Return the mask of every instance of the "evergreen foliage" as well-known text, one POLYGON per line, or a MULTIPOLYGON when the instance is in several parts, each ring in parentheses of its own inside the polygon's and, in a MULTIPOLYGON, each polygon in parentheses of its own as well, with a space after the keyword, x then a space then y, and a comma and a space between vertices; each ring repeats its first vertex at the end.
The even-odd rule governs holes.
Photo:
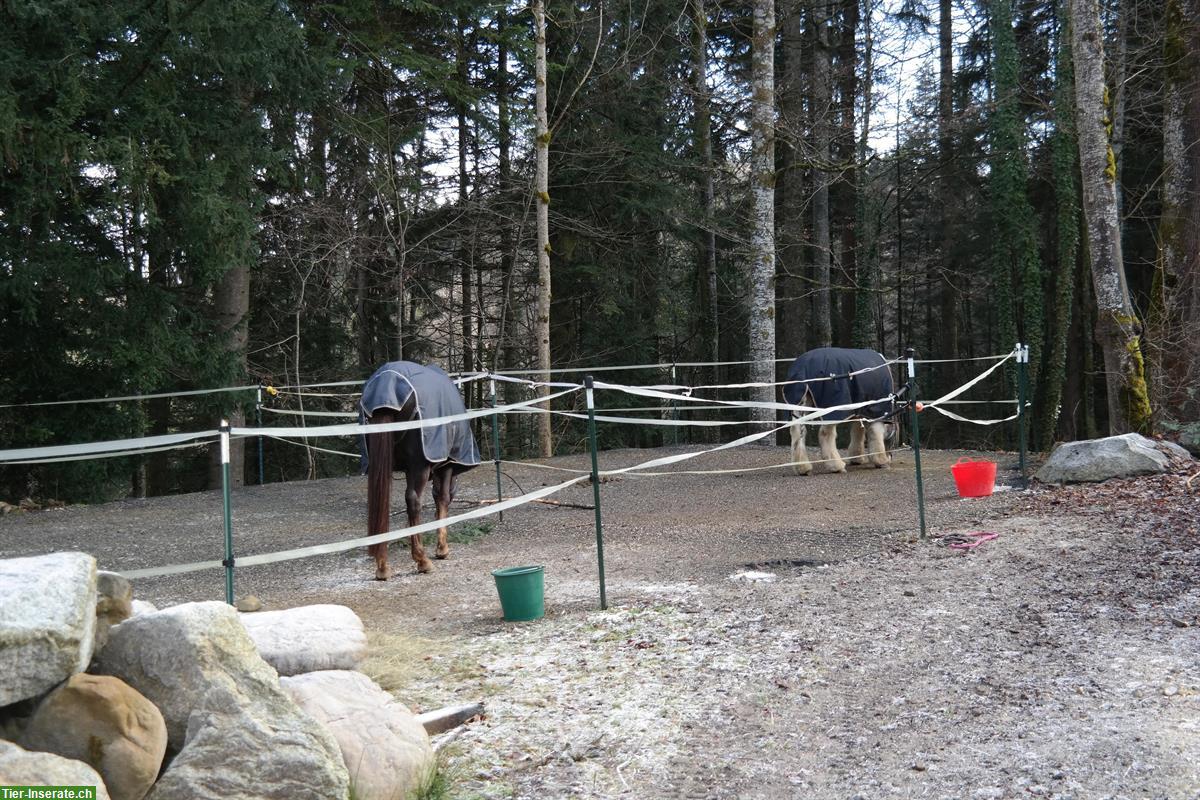
MULTIPOLYGON (((532 15, 528 6, 487 0, 233 1, 40 0, 0 6, 0 449, 211 429, 224 414, 253 412, 254 392, 74 405, 23 404, 207 388, 361 379, 390 358, 432 361, 450 370, 529 369, 537 364, 532 15), (228 290, 249 275, 248 310, 228 290)), ((818 339, 931 358, 978 357, 1030 344, 1036 444, 1106 428, 1099 343, 1082 223, 1070 49, 1060 0, 971 0, 954 4, 953 65, 939 91, 935 3, 787 0, 776 5, 775 332, 780 359, 818 339), (827 297, 832 320, 813 329, 827 297)), ((649 0, 633 5, 547 0, 552 361, 559 367, 748 359, 754 284, 750 279, 756 212, 752 196, 752 3, 649 0)), ((1183 1, 1117 0, 1105 28, 1114 148, 1110 177, 1120 192, 1122 264, 1134 309, 1157 309, 1141 340, 1155 365, 1186 362, 1181 288, 1200 284, 1192 274, 1164 274, 1158 245, 1187 222, 1163 217, 1165 87, 1189 88, 1179 66, 1197 61, 1193 37, 1175 36, 1183 1)), ((0 468, 0 496, 86 500, 206 488, 208 453, 184 450, 134 457, 0 468)), ((358 466, 353 458, 267 441, 266 480, 348 474, 358 466)), ((982 429, 932 419, 921 427, 933 446, 1003 444, 1005 427, 982 429)), ((505 419, 504 448, 510 457, 532 453, 534 417, 505 419)), ((700 384, 746 379, 747 366, 677 369, 674 380, 700 384)), ((658 429, 604 426, 604 446, 661 444, 658 429)), ((271 401, 294 410, 344 411, 354 399, 327 395, 271 401)), ((570 451, 584 442, 575 422, 555 416, 557 450, 570 451)), ((605 374, 631 384, 671 380, 666 368, 605 374)), ((964 375, 933 365, 922 390, 950 389, 964 375)), ((1011 399, 1013 388, 998 380, 981 395, 1011 399)), ((486 403, 481 382, 464 387, 470 405, 486 403)), ((504 387, 500 401, 525 399, 522 388, 504 387)), ((1177 386, 1162 402, 1197 395, 1177 386)), ((318 443, 353 453, 350 441, 318 443)), ((1162 413, 1187 423, 1183 406, 1162 413)))

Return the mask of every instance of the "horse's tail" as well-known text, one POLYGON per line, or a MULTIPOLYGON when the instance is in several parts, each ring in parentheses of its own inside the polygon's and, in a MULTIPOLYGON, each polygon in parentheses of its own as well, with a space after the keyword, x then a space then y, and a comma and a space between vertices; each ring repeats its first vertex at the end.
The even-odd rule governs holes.
MULTIPOLYGON (((367 434, 368 468, 368 535, 387 532, 390 528, 390 503, 394 464, 393 431, 367 434)), ((395 413, 389 409, 378 409, 369 421, 375 423, 390 423, 395 421, 395 413)))
MULTIPOLYGON (((811 465, 808 459, 806 449, 806 429, 804 424, 799 421, 804 412, 796 410, 791 412, 791 422, 789 426, 791 439, 791 448, 793 468, 797 474, 808 474, 811 470, 811 465)), ((806 390, 798 400, 797 405, 807 406, 812 404, 811 393, 806 390)))

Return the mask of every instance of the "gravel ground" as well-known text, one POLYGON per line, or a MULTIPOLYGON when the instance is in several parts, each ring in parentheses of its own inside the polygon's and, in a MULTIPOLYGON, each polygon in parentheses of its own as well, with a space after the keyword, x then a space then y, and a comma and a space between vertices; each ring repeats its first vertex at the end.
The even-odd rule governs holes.
MULTIPOLYGON (((983 500, 958 500, 948 471, 959 452, 924 452, 930 542, 918 541, 911 452, 897 454, 893 468, 800 478, 782 470, 725 476, 624 477, 602 483, 609 610, 599 611, 593 515, 586 507, 531 505, 510 512, 489 531, 467 529, 430 576, 414 575, 405 549, 392 545, 397 578, 379 584, 363 551, 239 570, 237 594, 254 593, 271 609, 318 601, 344 603, 362 615, 374 642, 367 672, 419 710, 478 699, 487 703, 487 716, 443 738, 450 797, 1057 798, 1200 798, 1199 550, 1194 534, 1172 538, 1142 529, 1137 518, 1053 500, 1054 492, 1003 491, 983 500), (537 623, 503 623, 489 570, 529 563, 545 564, 547 617, 537 623), (945 548, 942 537, 979 529, 1000 535, 969 553, 945 548)), ((93 552, 107 569, 125 569, 221 557, 220 495, 208 493, 0 517, 0 557, 73 548, 93 552)), ((366 481, 355 478, 246 488, 234 494, 238 552, 255 553, 362 535, 366 481)), ((220 572, 138 581, 136 595, 160 604, 223 596, 220 572)), ((688 462, 697 469, 761 466, 787 461, 785 448, 747 447, 688 462)), ((566 474, 507 465, 506 494, 559 482, 566 474)), ((495 496, 489 465, 464 475, 458 498, 468 502, 495 496)), ((664 452, 605 452, 602 466, 624 466, 664 452)), ((592 487, 581 484, 554 497, 567 504, 590 505, 592 487)), ((1013 484, 1012 457, 1001 455, 1001 484, 1013 484)), ((556 466, 585 467, 585 457, 550 461, 556 466)))

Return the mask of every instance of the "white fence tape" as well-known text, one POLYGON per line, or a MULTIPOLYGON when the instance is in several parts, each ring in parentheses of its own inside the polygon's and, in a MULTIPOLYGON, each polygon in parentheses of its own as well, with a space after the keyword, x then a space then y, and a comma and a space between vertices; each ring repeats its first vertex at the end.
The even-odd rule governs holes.
POLYGON ((168 449, 172 446, 201 439, 212 439, 218 435, 216 429, 198 432, 160 435, 156 436, 67 445, 0 450, 0 463, 20 463, 31 460, 43 461, 67 456, 90 455, 131 455, 133 451, 149 448, 168 449))
POLYGON ((1019 411, 1009 416, 1003 418, 984 420, 975 419, 962 416, 938 406, 926 406, 953 420, 983 426, 989 426, 1011 421, 1018 419, 1020 415, 1019 411))
POLYGON ((1015 356, 1017 351, 1015 349, 1002 359, 966 383, 951 391, 936 400, 930 401, 924 404, 926 408, 934 408, 955 398, 964 393, 987 377, 1006 362, 1015 356))
MULTIPOLYGON (((575 384, 528 381, 514 376, 552 374, 582 374, 611 371, 648 369, 669 370, 676 368, 693 368, 756 364, 755 360, 738 361, 657 363, 617 366, 600 366, 573 368, 552 368, 548 371, 536 369, 470 373, 451 373, 457 385, 484 378, 529 383, 534 385, 571 386, 575 384)), ((211 394, 258 390, 263 387, 258 384, 217 388, 82 399, 0 404, 0 408, 21 408, 134 401, 162 398, 195 396, 211 394)), ((306 389, 362 386, 365 379, 301 384, 284 384, 273 388, 277 393, 316 396, 352 396, 357 393, 324 394, 301 391, 306 389)), ((1006 355, 947 359, 918 359, 913 363, 924 364, 952 363, 1004 359, 1006 355)), ((700 389, 747 388, 762 386, 781 385, 785 382, 770 384, 713 385, 694 388, 700 389)), ((794 357, 771 359, 770 363, 791 362, 794 357)), ((898 363, 903 359, 891 359, 888 363, 898 363)))
MULTIPOLYGON (((235 558, 235 566, 240 567, 261 565, 320 555, 332 554, 380 543, 389 542, 438 529, 443 527, 505 511, 546 497, 589 478, 584 475, 516 497, 439 520, 434 520, 411 527, 353 539, 235 558)), ((199 562, 125 571, 120 573, 131 580, 136 579, 180 574, 224 567, 220 559, 199 562)))
MULTIPOLYGON (((236 559, 237 566, 252 566, 340 552, 404 538, 511 509, 544 498, 591 478, 588 472, 557 484, 443 519, 431 521, 407 528, 348 540, 248 556, 236 559)), ((830 412, 853 410, 880 402, 875 400, 862 403, 845 404, 824 409, 803 409, 810 412, 782 424, 703 450, 660 457, 627 467, 598 471, 599 476, 638 475, 723 474, 785 468, 792 463, 726 470, 675 471, 662 473, 649 471, 761 440, 798 424, 809 424, 830 412)), ((296 430, 300 436, 330 435, 387 430, 413 429, 432 424, 436 420, 418 420, 405 423, 369 426, 349 425, 296 430)), ((127 578, 135 579, 179 574, 224 567, 220 560, 206 561, 127 571, 123 573, 127 578)), ((436 419, 437 424, 510 411, 527 411, 531 405, 571 393, 572 388, 553 395, 495 409, 488 409, 436 419)), ((948 402, 984 379, 1013 355, 1011 354, 978 376, 927 405, 940 411, 939 404, 948 402)), ((781 404, 759 403, 749 407, 781 407, 794 413, 801 408, 781 404)), ((257 429, 233 429, 236 435, 254 435, 257 429)), ((262 432, 275 437, 291 429, 269 429, 262 432)), ((631 390, 635 388, 604 384, 602 388, 631 390)), ((664 394, 653 390, 638 390, 650 396, 664 394)), ((196 435, 180 434, 173 438, 196 435)), ((727 400, 722 406, 735 403, 727 400)))
POLYGON ((262 410, 273 414, 293 416, 316 417, 358 419, 358 413, 354 412, 315 411, 277 408, 264 406, 262 410))
POLYGON ((0 408, 12 408, 35 407, 122 402, 174 397, 196 396, 210 394, 258 390, 258 385, 242 386, 226 387, 207 389, 108 397, 93 398, 74 400, 64 400, 23 403, 0 404, 0 408))
POLYGON ((527 408, 559 398, 573 392, 574 388, 500 407, 470 410, 460 414, 390 423, 367 424, 363 425, 353 424, 282 428, 263 428, 233 427, 232 434, 240 437, 262 435, 278 437, 307 438, 329 436, 342 436, 408 430, 439 426, 453 422, 475 419, 527 408))
MULTIPOLYGON (((548 395, 493 408, 472 409, 458 415, 373 425, 346 424, 305 427, 233 427, 232 434, 239 437, 266 436, 278 439, 360 435, 375 432, 411 430, 509 413, 556 413, 579 419, 586 417, 578 412, 548 411, 540 406, 582 388, 578 384, 559 383, 560 391, 548 395)), ((183 446, 195 446, 199 440, 212 440, 217 431, 203 431, 81 444, 0 450, 0 464, 30 464, 108 456, 138 455, 183 446)), ((808 415, 789 424, 833 424, 818 419, 832 411, 855 409, 894 399, 894 395, 878 400, 823 409, 776 402, 711 399, 667 392, 658 387, 643 387, 597 382, 595 387, 679 404, 679 410, 733 408, 802 412, 808 415)), ((972 420, 941 408, 983 380, 1016 354, 1015 349, 974 378, 941 397, 923 404, 957 421, 990 426, 1017 419, 1018 414, 995 420, 972 420)), ((597 421, 636 425, 717 427, 748 422, 725 420, 678 420, 601 415, 597 421)), ((277 414, 346 418, 354 416, 349 412, 299 411, 267 408, 277 414)), ((464 381, 484 379, 511 380, 533 386, 547 385, 482 373, 465 376, 464 381)), ((891 361, 860 372, 891 365, 891 361)), ((228 391, 259 388, 255 387, 235 387, 228 391)), ((756 386, 752 384, 736 384, 729 387, 756 386)), ((142 399, 156 395, 135 396, 142 399)))

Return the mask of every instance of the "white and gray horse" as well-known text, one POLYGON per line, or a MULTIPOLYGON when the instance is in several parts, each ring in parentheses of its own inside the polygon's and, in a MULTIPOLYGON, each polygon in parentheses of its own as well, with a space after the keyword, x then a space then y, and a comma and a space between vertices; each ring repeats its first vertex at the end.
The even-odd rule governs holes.
MULTIPOLYGON (((837 422, 850 421, 851 428, 848 458, 854 464, 874 464, 877 468, 886 467, 891 462, 885 443, 895 437, 895 426, 890 416, 895 411, 893 378, 887 358, 872 350, 827 347, 811 350, 798 357, 789 369, 783 392, 785 401, 791 405, 824 408, 863 403, 870 403, 858 409, 834 411, 822 417, 818 436, 821 458, 831 472, 846 472, 846 463, 838 453, 836 439, 837 422)), ((810 474, 813 468, 806 451, 806 425, 795 421, 791 427, 791 443, 795 472, 802 475, 810 474)), ((807 412, 797 412, 792 415, 797 420, 807 412)))

